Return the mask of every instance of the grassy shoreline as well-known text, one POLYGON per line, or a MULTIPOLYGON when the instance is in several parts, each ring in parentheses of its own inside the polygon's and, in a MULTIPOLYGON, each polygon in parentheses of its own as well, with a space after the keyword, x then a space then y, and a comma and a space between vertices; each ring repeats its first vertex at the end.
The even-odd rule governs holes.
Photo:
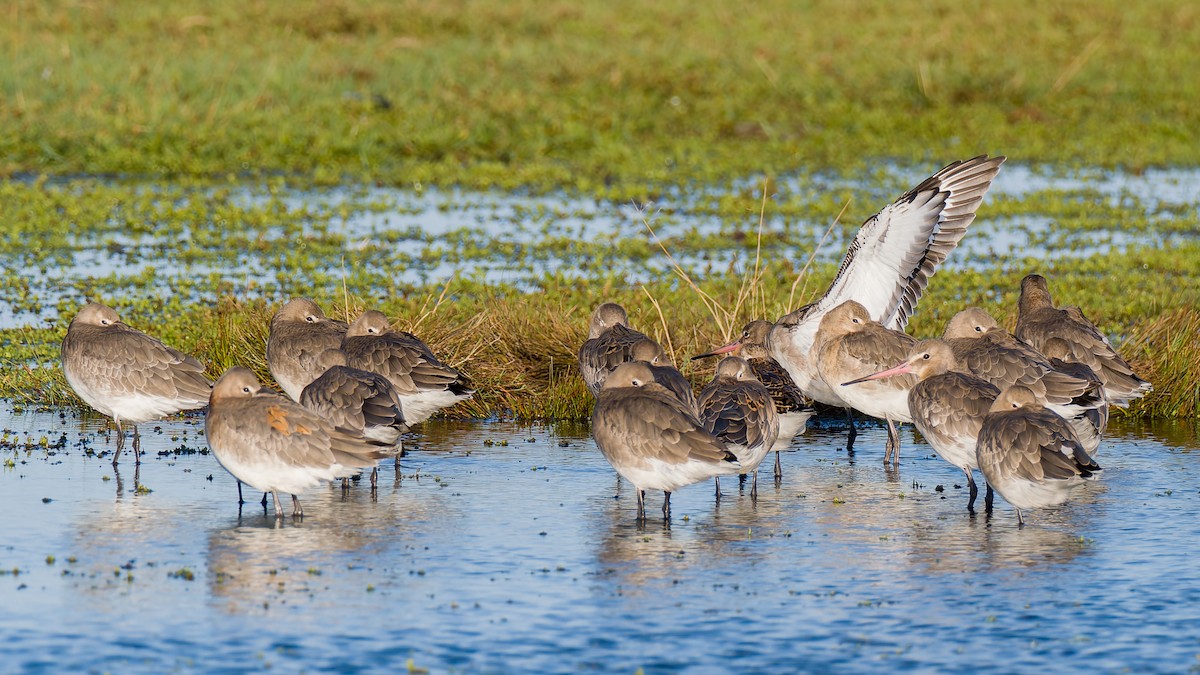
MULTIPOLYGON (((326 306, 379 306, 474 375, 482 393, 456 415, 573 419, 585 417, 591 403, 574 373, 574 354, 592 306, 607 297, 626 303, 637 325, 664 339, 658 312, 666 317, 677 360, 710 346, 748 318, 783 314, 797 273, 829 222, 835 249, 874 211, 939 165, 983 152, 1008 154, 1011 166, 1122 168, 1127 176, 1162 165, 1194 167, 1200 162, 1200 80, 1172 75, 1200 51, 1200 13, 1189 2, 972 5, 909 0, 883 5, 768 0, 749 7, 690 3, 478 1, 436 3, 330 0, 287 3, 184 0, 175 4, 17 1, 0 10, 0 120, 0 258, 6 329, 0 330, 0 396, 23 402, 74 403, 53 363, 66 321, 88 295, 114 303, 128 321, 206 359, 214 376, 234 362, 262 368, 261 349, 271 301, 309 294, 326 306), (668 250, 691 263, 706 290, 733 307, 756 248, 755 227, 763 217, 763 275, 752 302, 719 323, 671 272, 664 256, 639 226, 592 240, 563 228, 614 217, 571 207, 577 197, 612 206, 657 201, 668 250), (444 191, 439 213, 459 214, 461 189, 553 197, 516 207, 497 228, 541 227, 540 239, 507 240, 484 226, 431 235, 407 205, 369 195, 371 186, 444 191), (347 224, 368 216, 407 227, 363 235, 347 224), (325 185, 351 193, 341 204, 301 194, 325 185), (880 177, 871 187, 830 188, 849 174, 880 177), (484 269, 508 264, 521 283, 495 282, 484 269), (468 270, 449 282, 445 303, 422 319, 454 273, 468 270), (703 218, 720 224, 702 233, 691 224, 703 218), (552 271, 561 263, 579 272, 578 278, 552 271), (923 167, 898 178, 889 168, 923 167)), ((910 327, 915 336, 934 335, 951 312, 968 304, 1011 308, 1023 272, 1044 271, 1061 302, 1083 306, 1159 388, 1130 415, 1195 417, 1200 411, 1195 299, 1200 296, 1200 211, 1195 200, 1162 206, 1138 194, 1102 195, 1086 186, 985 199, 979 223, 1015 224, 1045 258, 981 254, 970 265, 937 276, 910 327), (1137 240, 1125 248, 1108 245, 1117 233, 1137 240)), ((825 287, 833 266, 820 259, 800 285, 792 307, 825 287)))
MULTIPOLYGON (((370 304, 384 309, 399 327, 412 330, 425 338, 446 361, 465 370, 479 389, 475 398, 449 411, 450 416, 472 417, 511 416, 524 420, 588 420, 593 400, 578 375, 575 354, 586 335, 586 321, 596 297, 612 298, 628 307, 633 324, 664 344, 676 361, 697 384, 711 377, 712 362, 692 364, 687 358, 729 339, 693 292, 669 281, 632 288, 611 287, 600 292, 568 286, 533 295, 512 289, 470 287, 453 282, 440 305, 434 288, 429 296, 370 304), (660 309, 669 329, 659 319, 660 309)), ((1117 415, 1190 418, 1200 417, 1200 368, 1195 337, 1200 333, 1200 308, 1178 304, 1164 312, 1133 319, 1118 347, 1140 373, 1155 384, 1155 391, 1117 415)), ((124 320, 164 338, 169 344, 198 355, 214 378, 231 365, 248 365, 269 383, 264 351, 269 317, 278 303, 225 297, 217 304, 147 315, 125 311, 124 320)), ((26 328, 0 332, 4 344, 23 343, 22 358, 45 365, 38 368, 5 368, 0 377, 0 396, 23 404, 80 405, 57 368, 57 349, 64 327, 26 328)), ((970 287, 980 279, 953 273, 939 274, 919 307, 909 332, 921 338, 938 334, 945 320, 963 306, 961 298, 973 298, 1010 327, 1015 323, 1015 288, 1005 289, 1001 306, 985 301, 992 283, 970 287)), ((737 329, 749 316, 774 316, 783 308, 791 278, 781 276, 760 281, 759 297, 745 302, 747 311, 721 319, 737 329)), ((739 277, 701 281, 705 290, 730 308, 737 303, 739 277)), ((1053 286, 1061 303, 1087 305, 1092 289, 1078 289, 1060 282, 1053 286)), ((354 296, 347 307, 340 299, 321 298, 332 316, 352 316, 369 304, 354 296)), ((1103 327, 1108 316, 1087 310, 1103 327)), ((783 272, 776 266, 768 266, 768 272, 783 272)))

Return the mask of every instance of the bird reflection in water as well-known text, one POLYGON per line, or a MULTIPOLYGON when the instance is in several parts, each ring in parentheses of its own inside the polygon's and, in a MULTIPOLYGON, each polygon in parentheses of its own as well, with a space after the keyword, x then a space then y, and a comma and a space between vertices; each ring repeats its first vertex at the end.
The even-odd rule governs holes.
POLYGON ((908 563, 927 572, 960 574, 965 570, 1036 567, 1066 564, 1091 553, 1092 549, 1087 539, 1077 533, 1090 531, 1093 506, 1085 503, 1095 497, 1094 490, 1086 490, 1072 503, 1058 508, 1039 511, 1036 515, 1038 527, 1018 528, 1004 512, 977 515, 965 518, 928 519, 923 522, 913 522, 898 537, 908 563))
POLYGON ((208 533, 206 558, 208 591, 221 609, 232 614, 260 614, 279 603, 335 606, 347 588, 360 593, 368 586, 386 581, 387 576, 374 569, 382 560, 393 566, 414 543, 413 529, 404 527, 409 520, 433 517, 418 501, 396 492, 375 503, 366 490, 351 493, 358 498, 350 503, 339 503, 341 490, 337 485, 306 495, 321 507, 319 518, 311 517, 301 521, 279 520, 256 511, 245 513, 226 526, 213 529, 208 533))

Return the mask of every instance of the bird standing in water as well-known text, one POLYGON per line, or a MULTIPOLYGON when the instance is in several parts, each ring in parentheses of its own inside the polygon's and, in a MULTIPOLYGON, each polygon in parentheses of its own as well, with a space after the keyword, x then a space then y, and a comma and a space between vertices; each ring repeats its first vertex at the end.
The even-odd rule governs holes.
POLYGON ((1001 393, 994 402, 979 432, 977 448, 979 466, 989 484, 1017 510, 1019 525, 1024 525, 1022 510, 1053 506, 1065 502, 1073 491, 1098 475, 1102 469, 1088 454, 1065 420, 1039 403, 1034 393, 1026 387, 1014 386, 1001 393))
POLYGON ((277 519, 283 516, 279 492, 292 494, 293 517, 304 517, 297 494, 321 482, 349 476, 374 465, 384 455, 381 443, 336 427, 317 413, 261 385, 254 373, 247 368, 235 367, 226 371, 213 387, 205 427, 208 443, 218 462, 239 481, 273 495, 277 519))
MULTIPOLYGON (((708 431, 725 443, 727 448, 735 454, 741 467, 740 475, 752 474, 751 498, 757 499, 757 468, 777 441, 779 433, 779 421, 774 402, 765 386, 756 379, 748 363, 740 357, 730 356, 719 362, 712 381, 703 389, 697 400, 701 420, 708 431)), ((716 495, 720 498, 719 477, 716 486, 716 495)))
POLYGON ((655 382, 652 372, 644 363, 622 364, 608 376, 597 398, 592 419, 592 434, 603 455, 620 475, 634 485, 638 496, 638 520, 645 520, 644 497, 647 489, 664 491, 663 513, 665 520, 670 518, 670 494, 682 487, 719 475, 737 474, 741 470, 736 455, 704 427, 700 420, 670 391, 655 382))
POLYGON ((112 464, 117 465, 125 441, 124 424, 133 424, 135 462, 140 465, 140 436, 136 425, 185 410, 197 409, 206 406, 213 383, 204 376, 204 367, 197 359, 165 345, 159 340, 126 325, 111 307, 93 302, 85 306, 72 320, 61 345, 61 361, 65 377, 72 390, 89 406, 114 420, 118 430, 117 445, 112 464))

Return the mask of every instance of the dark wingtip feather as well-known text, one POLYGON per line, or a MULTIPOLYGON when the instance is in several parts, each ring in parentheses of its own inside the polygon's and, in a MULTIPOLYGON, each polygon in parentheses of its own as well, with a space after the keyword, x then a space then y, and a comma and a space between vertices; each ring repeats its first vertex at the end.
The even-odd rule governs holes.
POLYGON ((471 385, 470 381, 464 376, 460 375, 458 379, 451 383, 448 388, 449 391, 457 395, 472 395, 476 390, 471 385))

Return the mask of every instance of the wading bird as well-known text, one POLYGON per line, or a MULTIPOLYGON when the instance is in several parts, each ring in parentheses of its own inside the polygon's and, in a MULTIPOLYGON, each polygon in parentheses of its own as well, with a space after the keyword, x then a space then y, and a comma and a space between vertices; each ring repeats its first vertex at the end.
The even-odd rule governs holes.
MULTIPOLYGON (((778 440, 779 432, 779 418, 769 391, 754 375, 748 363, 740 357, 728 356, 719 362, 712 381, 703 389, 697 400, 701 420, 708 431, 726 444, 727 449, 733 452, 741 466, 740 476, 752 475, 751 498, 757 499, 757 470, 762 461, 778 440)), ((716 496, 720 498, 719 477, 716 481, 716 496)))
MULTIPOLYGON (((321 375, 306 386, 300 396, 300 404, 322 415, 336 427, 352 431, 384 444, 392 453, 397 455, 395 472, 399 473, 400 436, 407 428, 401 402, 391 382, 379 374, 349 367, 344 353, 339 349, 330 349, 322 353, 317 360, 318 365, 326 369, 321 375)), ((376 487, 377 469, 372 468, 371 487, 376 487)))
MULTIPOLYGON (((914 345, 905 360, 894 367, 844 384, 852 387, 862 382, 912 373, 919 379, 908 393, 907 400, 913 424, 940 457, 963 471, 966 477, 969 490, 968 510, 972 513, 978 490, 971 470, 978 468, 976 441, 984 419, 1000 391, 990 383, 965 371, 958 363, 949 345, 941 340, 925 340, 914 345)), ((984 502, 990 511, 992 503, 992 489, 988 487, 984 502)))
POLYGON ((392 330, 386 317, 381 311, 369 310, 363 312, 349 327, 341 347, 351 367, 380 374, 392 383, 401 402, 406 423, 412 426, 424 421, 438 411, 471 397, 474 392, 464 374, 437 359, 427 345, 411 333, 392 330))
POLYGON ((1109 341, 1083 314, 1078 307, 1055 309, 1046 278, 1031 273, 1022 280, 1016 336, 1044 353, 1048 350, 1066 355, 1062 360, 1081 363, 1089 367, 1104 385, 1108 401, 1117 406, 1126 407, 1131 400, 1141 397, 1153 389, 1151 383, 1139 377, 1111 345, 1109 341))
MULTIPOLYGON (((905 358, 917 341, 903 332, 889 329, 871 319, 865 307, 856 301, 849 300, 830 311, 823 317, 813 345, 813 358, 820 380, 834 386, 864 377, 888 368, 905 358)), ((896 422, 912 422, 908 406, 908 391, 917 383, 914 375, 900 375, 884 380, 872 380, 855 387, 842 387, 840 397, 853 408, 867 415, 885 420, 888 433, 884 461, 891 460, 894 465, 899 463, 900 442, 896 422)))
POLYGON ((102 304, 93 302, 85 306, 72 320, 61 345, 61 361, 65 377, 72 390, 87 404, 113 420, 118 429, 117 448, 113 455, 113 465, 117 464, 124 445, 124 424, 132 424, 135 462, 140 464, 140 438, 138 424, 187 410, 202 408, 207 404, 213 383, 204 376, 204 367, 197 359, 165 345, 160 341, 122 323, 116 311, 102 304))
POLYGON ((272 376, 287 395, 295 401, 299 401, 301 393, 306 386, 324 372, 318 363, 318 357, 326 350, 340 348, 347 329, 346 323, 328 318, 316 303, 306 298, 296 297, 284 304, 272 317, 266 350, 267 363, 272 376))
POLYGON ((381 443, 336 427, 317 413, 261 385, 251 370, 234 366, 221 376, 212 390, 206 422, 205 431, 210 448, 221 465, 238 480, 274 496, 276 519, 284 517, 278 493, 283 492, 292 495, 294 517, 304 517, 297 494, 321 482, 347 477, 375 464, 383 455, 381 443))
POLYGON ((596 307, 590 320, 588 338, 581 347, 578 355, 581 374, 588 389, 595 395, 600 391, 608 375, 620 365, 632 360, 630 351, 634 344, 650 338, 628 326, 628 318, 625 309, 616 303, 606 302, 596 307))
POLYGON ((824 404, 842 408, 852 407, 840 398, 846 390, 828 384, 818 376, 812 348, 822 317, 834 308, 851 299, 865 307, 870 318, 890 329, 903 330, 934 272, 961 240, 1005 158, 982 155, 968 160, 953 162, 916 186, 864 223, 842 260, 834 281, 819 299, 780 318, 772 330, 769 342, 774 357, 788 372, 804 394, 824 404))
POLYGON ((1022 510, 1053 506, 1065 502, 1073 491, 1098 474, 1102 469, 1087 453, 1065 420, 1039 403, 1031 389, 1015 385, 1001 393, 994 402, 979 432, 977 448, 979 466, 987 482, 1017 510, 1019 525, 1023 525, 1022 510))
POLYGON ((645 520, 644 498, 646 489, 664 491, 663 516, 670 519, 670 494, 684 486, 717 476, 738 474, 741 469, 735 454, 706 429, 694 413, 668 390, 655 382, 649 368, 644 363, 628 363, 620 366, 609 375, 597 397, 592 420, 592 433, 598 448, 617 472, 636 487, 639 520, 645 520))
POLYGON ((775 460, 774 473, 776 480, 782 477, 780 450, 790 444, 792 439, 805 431, 807 422, 815 413, 810 400, 804 396, 786 371, 771 355, 766 342, 773 325, 766 320, 755 320, 746 324, 738 340, 703 354, 695 356, 693 360, 730 353, 740 356, 748 362, 756 378, 767 388, 774 402, 779 419, 779 433, 775 448, 775 460))

